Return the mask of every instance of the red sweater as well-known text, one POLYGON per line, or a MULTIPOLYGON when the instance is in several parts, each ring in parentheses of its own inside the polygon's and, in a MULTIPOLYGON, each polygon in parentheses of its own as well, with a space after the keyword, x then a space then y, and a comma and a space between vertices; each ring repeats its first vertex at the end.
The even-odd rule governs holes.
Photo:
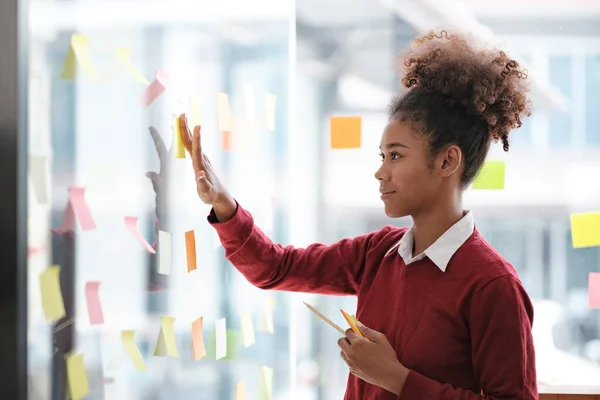
POLYGON ((217 231, 229 261, 254 285, 263 289, 338 295, 358 295, 357 318, 364 324, 384 334, 395 349, 399 360, 410 371, 401 394, 397 396, 379 387, 367 383, 352 375, 349 375, 345 400, 464 400, 499 399, 530 400, 538 398, 532 333, 533 307, 513 267, 475 231, 453 256, 444 273, 427 258, 406 266, 398 253, 385 254, 406 233, 406 228, 386 227, 378 231, 350 239, 344 239, 331 245, 315 244, 303 249, 273 243, 254 223, 251 214, 239 206, 236 214, 229 221, 218 223, 212 212, 208 219, 217 231))

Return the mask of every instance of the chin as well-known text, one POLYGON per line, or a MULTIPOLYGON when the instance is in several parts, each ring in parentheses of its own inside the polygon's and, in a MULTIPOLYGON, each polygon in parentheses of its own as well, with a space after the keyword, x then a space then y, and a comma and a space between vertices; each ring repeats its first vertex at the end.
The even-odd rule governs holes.
POLYGON ((399 218, 404 217, 409 215, 409 213, 405 210, 401 209, 397 207, 393 207, 386 205, 385 208, 385 213, 387 217, 392 218, 399 218))

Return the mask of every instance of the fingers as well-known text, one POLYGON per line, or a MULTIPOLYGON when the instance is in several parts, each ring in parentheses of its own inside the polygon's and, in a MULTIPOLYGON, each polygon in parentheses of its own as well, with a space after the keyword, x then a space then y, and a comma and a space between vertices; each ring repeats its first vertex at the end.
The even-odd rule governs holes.
POLYGON ((151 171, 146 173, 146 177, 147 177, 151 180, 155 193, 159 193, 158 192, 160 188, 160 175, 155 172, 154 172, 151 171))
POLYGON ((194 171, 198 171, 203 168, 202 149, 201 146, 201 140, 200 136, 201 126, 196 126, 193 131, 192 146, 192 150, 191 154, 194 165, 194 171))
POLYGON ((162 138, 157 130, 153 127, 149 127, 149 130, 155 145, 159 158, 161 166, 161 171, 163 166, 166 166, 168 154, 166 147, 162 138))
POLYGON ((338 339, 338 346, 344 351, 348 351, 352 350, 350 348, 351 344, 349 340, 345 337, 341 337, 343 338, 338 339))
POLYGON ((186 114, 182 113, 178 119, 179 123, 180 133, 182 142, 187 152, 191 154, 192 150, 192 135, 190 131, 186 114))
POLYGON ((204 171, 201 170, 196 173, 196 177, 197 189, 199 193, 201 193, 205 194, 210 193, 213 188, 213 187, 209 180, 208 180, 204 171))

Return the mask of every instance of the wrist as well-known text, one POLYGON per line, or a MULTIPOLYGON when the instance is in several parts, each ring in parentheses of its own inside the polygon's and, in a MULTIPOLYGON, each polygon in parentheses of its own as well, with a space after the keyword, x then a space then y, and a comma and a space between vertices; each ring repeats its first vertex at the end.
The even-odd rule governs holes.
POLYGON ((233 217, 237 211, 237 207, 238 207, 237 203, 231 196, 227 195, 223 200, 216 201, 213 203, 213 207, 214 213, 216 217, 219 222, 225 222, 233 217))
POLYGON ((393 368, 391 372, 389 381, 385 389, 392 393, 396 395, 400 395, 404 386, 409 373, 409 369, 404 366, 398 361, 398 364, 393 368))

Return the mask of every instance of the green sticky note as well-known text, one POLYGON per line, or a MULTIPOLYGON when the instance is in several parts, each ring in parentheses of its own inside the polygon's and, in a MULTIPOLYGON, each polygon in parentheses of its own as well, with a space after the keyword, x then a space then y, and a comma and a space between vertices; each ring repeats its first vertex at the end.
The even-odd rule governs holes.
POLYGON ((473 183, 472 188, 476 190, 504 190, 505 172, 505 161, 486 161, 473 183))

